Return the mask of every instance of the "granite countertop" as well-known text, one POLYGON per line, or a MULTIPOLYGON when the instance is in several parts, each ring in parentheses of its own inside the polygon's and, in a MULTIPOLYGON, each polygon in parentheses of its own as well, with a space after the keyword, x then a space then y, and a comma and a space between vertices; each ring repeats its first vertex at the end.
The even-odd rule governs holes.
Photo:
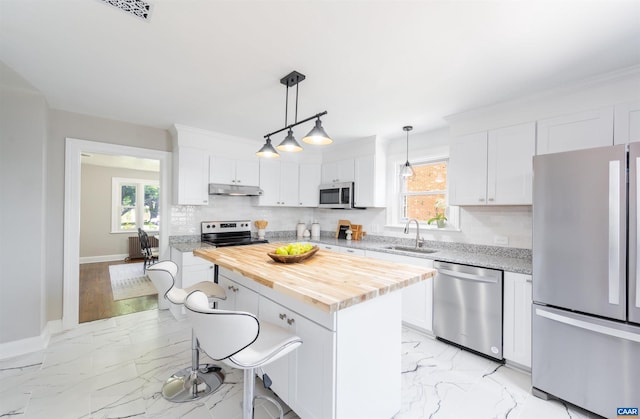
POLYGON ((532 264, 530 251, 526 249, 503 248, 490 246, 467 245, 456 243, 449 243, 429 241, 423 247, 437 251, 433 253, 420 253, 386 249, 395 243, 367 240, 357 241, 322 237, 318 240, 311 240, 314 242, 358 249, 374 251, 448 262, 457 263, 532 275, 532 264))
POLYGON ((329 251, 320 251, 305 261, 298 263, 279 263, 272 260, 267 253, 274 252, 277 247, 282 246, 284 241, 242 247, 242 252, 237 247, 203 248, 196 250, 194 254, 255 281, 274 290, 327 312, 332 313, 405 287, 434 276, 434 269, 329 251))
MULTIPOLYGON (((476 266, 530 275, 532 274, 531 250, 503 247, 432 241, 426 241, 423 247, 437 251, 433 253, 419 253, 387 249, 387 247, 397 245, 414 246, 414 240, 387 237, 367 236, 365 240, 353 241, 355 240, 336 239, 328 233, 323 233, 319 240, 297 239, 290 234, 280 237, 266 237, 271 242, 281 241, 286 242, 305 241, 372 251, 382 252, 407 256, 476 266)), ((171 246, 182 252, 190 252, 203 248, 213 248, 208 243, 200 242, 199 237, 193 236, 193 241, 186 238, 182 241, 172 242, 171 246)))

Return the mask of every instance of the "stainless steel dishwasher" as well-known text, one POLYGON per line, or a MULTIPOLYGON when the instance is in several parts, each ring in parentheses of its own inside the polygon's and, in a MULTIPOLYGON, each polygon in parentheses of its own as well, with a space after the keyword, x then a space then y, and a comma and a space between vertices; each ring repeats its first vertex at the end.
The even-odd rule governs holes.
POLYGON ((434 281, 433 296, 433 331, 438 338, 473 350, 492 358, 502 361, 503 357, 502 335, 503 271, 436 261, 433 267, 438 270, 434 281))

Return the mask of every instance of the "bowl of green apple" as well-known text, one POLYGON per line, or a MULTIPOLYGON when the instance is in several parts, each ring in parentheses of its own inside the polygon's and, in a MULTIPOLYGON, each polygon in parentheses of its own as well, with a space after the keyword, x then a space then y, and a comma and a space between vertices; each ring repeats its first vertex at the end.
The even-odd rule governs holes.
POLYGON ((311 245, 310 243, 290 243, 286 245, 278 247, 274 252, 269 252, 268 256, 275 261, 281 263, 298 263, 308 259, 314 255, 319 250, 318 246, 311 245))

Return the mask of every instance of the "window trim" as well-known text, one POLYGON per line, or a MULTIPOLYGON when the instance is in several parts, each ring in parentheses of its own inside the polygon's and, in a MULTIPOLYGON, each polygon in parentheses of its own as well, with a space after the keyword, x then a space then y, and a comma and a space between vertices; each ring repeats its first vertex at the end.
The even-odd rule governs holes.
POLYGON ((156 233, 160 230, 150 230, 144 227, 144 192, 145 186, 155 186, 159 187, 159 180, 112 177, 112 190, 111 199, 112 203, 111 214, 111 234, 126 234, 137 233, 137 229, 141 228, 146 231, 156 233), (136 186, 136 225, 135 229, 126 230, 120 229, 120 219, 121 187, 124 185, 131 185, 136 186))
MULTIPOLYGON (((426 194, 435 194, 439 195, 444 193, 448 211, 447 218, 447 225, 443 228, 438 228, 436 224, 428 225, 425 220, 419 220, 420 229, 440 231, 460 231, 459 215, 460 211, 458 206, 452 206, 448 204, 449 200, 449 178, 448 174, 449 166, 449 156, 440 155, 438 156, 415 158, 412 166, 438 163, 443 162, 447 162, 447 180, 445 190, 430 191, 426 194)), ((403 201, 405 196, 425 195, 425 191, 419 192, 404 192, 403 183, 403 179, 399 174, 405 162, 401 163, 396 163, 397 195, 394 201, 394 217, 393 224, 389 227, 398 227, 406 225, 409 219, 403 216, 403 201)))

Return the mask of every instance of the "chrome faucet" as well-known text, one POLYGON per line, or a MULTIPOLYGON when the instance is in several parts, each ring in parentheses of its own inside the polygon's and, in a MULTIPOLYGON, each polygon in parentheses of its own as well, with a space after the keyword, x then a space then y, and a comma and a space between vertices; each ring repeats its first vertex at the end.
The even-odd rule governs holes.
POLYGON ((419 222, 415 219, 413 218, 408 220, 405 226, 404 230, 404 234, 408 234, 409 232, 409 226, 412 221, 416 223, 416 241, 415 248, 421 247, 424 242, 424 239, 420 238, 419 226, 419 222))

